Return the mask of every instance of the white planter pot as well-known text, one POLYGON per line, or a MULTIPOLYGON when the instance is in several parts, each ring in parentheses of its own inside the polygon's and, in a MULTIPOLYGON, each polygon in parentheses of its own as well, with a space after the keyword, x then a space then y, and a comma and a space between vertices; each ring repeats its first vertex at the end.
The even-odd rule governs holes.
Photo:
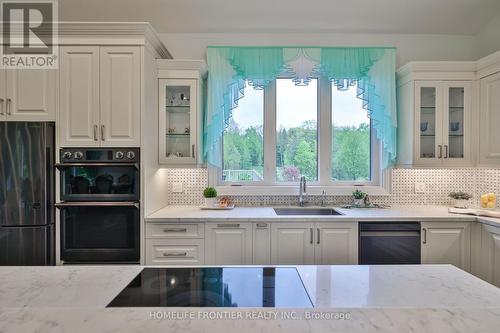
POLYGON ((469 206, 469 200, 461 199, 455 199, 454 202, 454 207, 457 208, 468 208, 469 206))
POLYGON ((208 207, 214 207, 216 206, 218 201, 217 202, 217 198, 205 198, 205 206, 208 207))
POLYGON ((353 201, 353 205, 359 207, 363 206, 364 204, 364 199, 358 199, 354 198, 353 201))

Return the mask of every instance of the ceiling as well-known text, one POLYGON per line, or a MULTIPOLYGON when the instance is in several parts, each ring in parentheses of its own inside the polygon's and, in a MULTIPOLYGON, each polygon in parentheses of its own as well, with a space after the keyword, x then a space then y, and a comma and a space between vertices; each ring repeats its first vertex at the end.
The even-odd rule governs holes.
POLYGON ((185 33, 215 32, 222 33, 239 32, 300 33, 325 32, 352 33, 404 33, 476 35, 485 24, 500 12, 500 0, 59 0, 59 20, 67 21, 146 21, 151 23, 158 32, 185 33))

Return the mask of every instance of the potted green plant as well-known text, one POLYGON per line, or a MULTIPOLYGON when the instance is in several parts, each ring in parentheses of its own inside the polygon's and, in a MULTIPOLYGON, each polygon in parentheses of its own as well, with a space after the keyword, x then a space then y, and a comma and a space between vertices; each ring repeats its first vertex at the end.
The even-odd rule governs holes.
POLYGON ((451 192, 449 195, 450 198, 454 199, 454 207, 457 208, 468 208, 469 201, 472 197, 473 196, 469 194, 461 191, 457 192, 451 192))
POLYGON ((212 207, 216 206, 217 201, 216 196, 217 198, 217 192, 215 188, 213 187, 208 187, 204 189, 203 194, 203 195, 205 199, 205 205, 208 207, 212 207))
POLYGON ((364 203, 364 199, 366 195, 367 194, 359 190, 355 190, 352 194, 354 200, 353 201, 353 206, 361 207, 364 203))

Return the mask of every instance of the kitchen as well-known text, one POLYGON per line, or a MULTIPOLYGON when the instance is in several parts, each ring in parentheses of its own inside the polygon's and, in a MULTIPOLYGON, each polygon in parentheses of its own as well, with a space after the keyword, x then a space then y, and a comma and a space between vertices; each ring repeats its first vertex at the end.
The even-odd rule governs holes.
POLYGON ((208 4, 201 1, 143 3, 64 0, 53 4, 51 29, 33 30, 42 41, 53 37, 49 50, 57 59, 57 68, 14 68, 12 63, 0 70, 0 265, 0 331, 160 331, 182 325, 188 331, 243 330, 288 331, 495 331, 500 319, 500 160, 499 156, 500 92, 500 5, 494 0, 478 0, 456 4, 446 0, 436 9, 429 0, 409 7, 429 17, 426 25, 395 0, 385 0, 379 7, 362 0, 374 17, 362 17, 347 4, 317 1, 318 12, 295 0, 283 8, 272 5, 261 14, 258 0, 233 7, 218 1, 208 4), (287 21, 300 13, 302 24, 293 28, 287 21), (379 13, 380 8, 392 9, 396 14, 379 13))

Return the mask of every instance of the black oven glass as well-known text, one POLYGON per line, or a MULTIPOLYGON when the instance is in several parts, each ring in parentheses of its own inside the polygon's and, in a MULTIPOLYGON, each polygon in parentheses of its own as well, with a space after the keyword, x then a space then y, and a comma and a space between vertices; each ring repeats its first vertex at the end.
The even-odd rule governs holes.
POLYGON ((139 261, 139 229, 139 209, 134 206, 86 206, 80 207, 73 206, 61 208, 61 214, 62 222, 61 227, 62 235, 61 256, 63 260, 68 261, 139 261))
POLYGON ((132 166, 67 166, 62 171, 61 197, 65 200, 87 200, 91 201, 108 200, 137 200, 138 196, 138 172, 136 168, 132 166))

